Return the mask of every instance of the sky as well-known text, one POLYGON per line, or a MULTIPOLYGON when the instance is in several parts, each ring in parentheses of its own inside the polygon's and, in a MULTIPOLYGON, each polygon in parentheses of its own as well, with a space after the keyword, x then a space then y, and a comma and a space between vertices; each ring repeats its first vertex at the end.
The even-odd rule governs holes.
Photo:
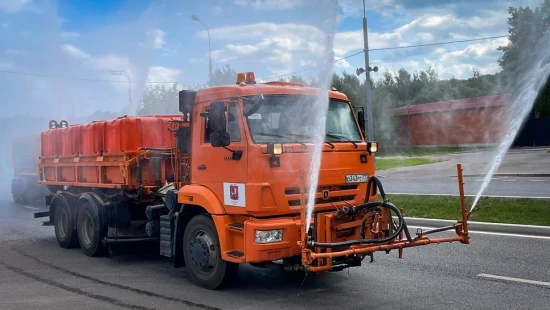
MULTIPOLYGON (((87 115, 97 111, 123 111, 129 102, 128 77, 133 105, 139 103, 143 89, 149 85, 170 85, 175 81, 182 87, 202 85, 208 81, 209 37, 213 70, 221 68, 227 64, 239 72, 254 71, 258 80, 267 81, 298 74, 306 78, 325 76, 333 72, 354 72, 364 65, 362 21, 363 17, 363 0, 204 0, 200 1, 138 0, 78 0, 0 0, 0 105, 3 117, 19 114, 39 115, 60 119, 75 115, 87 115), (111 71, 125 71, 129 76, 117 75, 111 71), (201 22, 191 19, 195 14, 201 22)), ((408 46, 468 40, 507 35, 508 6, 538 6, 542 0, 366 0, 371 66, 377 66, 379 71, 371 74, 373 79, 381 78, 384 71, 396 72, 401 67, 413 72, 432 65, 441 78, 469 78, 476 67, 481 73, 493 73, 500 70, 497 60, 502 54, 497 48, 508 43, 507 37, 403 49, 408 46)))

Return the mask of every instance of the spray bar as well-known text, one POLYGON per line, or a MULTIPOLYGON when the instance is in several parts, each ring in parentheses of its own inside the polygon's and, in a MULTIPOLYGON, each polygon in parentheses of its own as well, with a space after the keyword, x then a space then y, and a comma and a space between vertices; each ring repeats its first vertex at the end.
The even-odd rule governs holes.
MULTIPOLYGON (((362 233, 357 240, 351 240, 339 242, 332 242, 323 243, 314 241, 302 231, 302 241, 298 242, 302 249, 302 268, 311 272, 320 272, 332 270, 332 258, 351 256, 363 256, 370 255, 372 262, 374 252, 380 251, 384 251, 388 252, 394 249, 398 249, 400 258, 402 257, 402 248, 412 247, 436 243, 459 242, 469 245, 468 222, 471 213, 466 210, 463 184, 462 169, 461 164, 457 164, 457 168, 460 198, 461 218, 453 225, 425 231, 417 230, 416 238, 412 239, 407 227, 401 211, 396 207, 384 198, 384 202, 366 202, 360 206, 348 208, 345 212, 340 211, 333 214, 336 217, 346 214, 353 214, 360 210, 383 207, 396 212, 399 222, 394 232, 390 235, 383 238, 375 239, 364 239, 362 233), (430 239, 426 235, 447 231, 455 230, 457 236, 451 237, 434 238, 430 239), (343 246, 350 246, 345 250, 332 252, 332 248, 340 247, 343 246), (313 252, 313 248, 324 248, 330 250, 323 252, 313 252), (319 262, 324 262, 326 264, 315 266, 310 265, 315 261, 319 262), (404 231, 406 238, 402 239, 404 231)), ((376 177, 369 181, 367 192, 370 193, 371 182, 375 182, 380 189, 381 183, 376 177)), ((362 222, 361 231, 364 231, 365 217, 362 222)), ((304 215, 302 215, 302 226, 305 221, 304 215)))

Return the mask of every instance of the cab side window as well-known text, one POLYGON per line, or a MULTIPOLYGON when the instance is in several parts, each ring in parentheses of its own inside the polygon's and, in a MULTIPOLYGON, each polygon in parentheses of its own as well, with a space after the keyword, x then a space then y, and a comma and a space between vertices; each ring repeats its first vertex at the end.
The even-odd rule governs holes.
POLYGON ((230 136, 230 141, 233 142, 237 142, 241 141, 240 128, 239 123, 238 112, 237 108, 236 103, 231 103, 229 106, 227 116, 228 121, 227 130, 229 132, 230 136))
MULTIPOLYGON (((227 125, 227 131, 230 135, 230 142, 237 142, 241 141, 240 126, 239 127, 238 111, 235 103, 230 103, 228 109, 226 113, 227 125)), ((210 125, 210 121, 209 117, 206 117, 204 123, 204 134, 205 132, 204 141, 206 142, 210 142, 210 136, 212 132, 210 125)), ((209 111, 207 107, 206 112, 209 111)))

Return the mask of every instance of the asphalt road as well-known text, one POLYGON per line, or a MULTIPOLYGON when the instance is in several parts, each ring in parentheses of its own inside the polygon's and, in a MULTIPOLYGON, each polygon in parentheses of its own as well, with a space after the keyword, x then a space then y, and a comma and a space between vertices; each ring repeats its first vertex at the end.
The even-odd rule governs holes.
MULTIPOLYGON (((550 198, 550 178, 546 177, 513 177, 494 177, 489 184, 482 196, 502 196, 539 197, 550 198)), ((402 179, 394 177, 387 178, 381 177, 380 179, 384 187, 384 189, 388 194, 395 193, 418 194, 439 194, 458 195, 458 182, 456 177, 410 178, 404 178, 402 179)), ((475 196, 481 187, 483 181, 483 177, 464 177, 465 194, 475 196)))
POLYGON ((125 251, 114 257, 90 258, 83 255, 79 249, 66 250, 59 248, 55 240, 53 228, 40 226, 42 219, 32 219, 33 206, 15 206, 5 194, 0 202, 0 296, 2 309, 241 309, 456 309, 501 309, 505 308, 542 309, 550 305, 550 276, 547 256, 550 239, 471 234, 471 245, 453 244, 430 245, 406 250, 404 260, 398 260, 396 252, 376 255, 373 265, 365 261, 364 266, 336 273, 295 277, 283 275, 276 271, 243 266, 233 286, 221 291, 204 290, 191 283, 185 269, 173 269, 169 259, 145 252, 125 251), (545 282, 534 284, 480 277, 479 273, 545 282))

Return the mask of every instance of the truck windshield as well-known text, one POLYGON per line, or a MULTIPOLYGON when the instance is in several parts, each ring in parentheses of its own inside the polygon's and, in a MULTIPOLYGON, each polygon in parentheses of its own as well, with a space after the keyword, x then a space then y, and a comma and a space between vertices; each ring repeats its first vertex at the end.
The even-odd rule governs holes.
MULTIPOLYGON (((247 117, 247 123, 254 143, 286 142, 293 143, 302 143, 312 141, 314 133, 317 131, 315 118, 320 116, 315 113, 316 97, 312 96, 298 95, 278 95, 276 96, 265 96, 265 103, 253 114, 247 117)), ((357 127, 352 110, 347 102, 337 100, 333 99, 329 99, 329 104, 326 119, 326 132, 325 141, 350 143, 350 141, 355 142, 361 142, 361 136, 357 127)))

